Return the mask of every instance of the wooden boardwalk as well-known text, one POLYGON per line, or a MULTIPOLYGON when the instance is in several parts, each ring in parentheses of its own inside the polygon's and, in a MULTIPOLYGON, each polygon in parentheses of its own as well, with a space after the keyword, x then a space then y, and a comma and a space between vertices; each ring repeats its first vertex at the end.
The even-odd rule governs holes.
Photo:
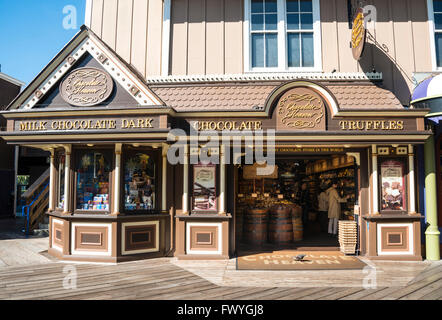
MULTIPOLYGON (((40 299, 51 300, 62 299, 66 300, 75 299, 136 299, 159 300, 229 300, 244 299, 263 300, 322 299, 326 300, 349 299, 375 300, 380 299, 408 299, 433 300, 442 299, 442 262, 428 263, 407 285, 393 286, 380 286, 375 289, 365 289, 361 287, 317 287, 258 287, 239 282, 235 285, 221 286, 181 267, 167 258, 161 258, 148 261, 129 262, 116 265, 71 264, 55 262, 35 265, 4 267, 0 268, 0 299, 40 299), (76 283, 68 280, 76 277, 76 283), (62 285, 67 284, 71 288, 66 288, 62 285), (76 284, 76 288, 71 287, 76 284)), ((313 271, 310 276, 315 276, 313 271)))

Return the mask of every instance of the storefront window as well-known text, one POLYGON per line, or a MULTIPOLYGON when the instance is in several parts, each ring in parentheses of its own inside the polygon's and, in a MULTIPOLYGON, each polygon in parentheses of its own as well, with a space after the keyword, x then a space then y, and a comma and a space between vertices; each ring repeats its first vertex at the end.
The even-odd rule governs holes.
POLYGON ((109 174, 111 170, 111 163, 109 155, 99 152, 85 152, 80 154, 77 172, 76 187, 76 206, 77 210, 88 210, 109 211, 109 174))
POLYGON ((57 208, 62 209, 64 208, 64 203, 65 199, 64 192, 65 186, 64 188, 65 182, 65 155, 63 154, 59 154, 57 158, 58 168, 58 173, 57 204, 57 208))
POLYGON ((155 184, 156 180, 155 171, 156 171, 154 158, 150 155, 145 153, 137 153, 134 155, 129 157, 124 168, 124 186, 125 192, 124 203, 126 211, 148 210, 152 210, 156 208, 155 198, 156 192, 155 184))
POLYGON ((381 178, 380 176, 381 190, 381 211, 402 211, 406 210, 406 194, 404 169, 404 165, 403 161, 386 159, 381 162, 380 170, 381 178))
POLYGON ((216 198, 216 166, 212 164, 202 165, 204 164, 193 165, 193 211, 217 211, 216 198))

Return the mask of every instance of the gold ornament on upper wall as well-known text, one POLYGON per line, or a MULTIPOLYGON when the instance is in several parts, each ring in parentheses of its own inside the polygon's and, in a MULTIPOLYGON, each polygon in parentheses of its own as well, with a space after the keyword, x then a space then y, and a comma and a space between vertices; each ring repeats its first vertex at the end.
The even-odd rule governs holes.
POLYGON ((64 79, 60 86, 60 91, 61 95, 66 102, 75 106, 92 106, 97 105, 107 100, 112 93, 114 84, 111 76, 107 73, 98 69, 92 68, 81 68, 73 71, 64 79))
POLYGON ((325 130, 326 118, 325 106, 321 96, 311 89, 303 87, 297 87, 286 92, 280 99, 278 103, 277 120, 278 129, 299 130, 325 130))
POLYGON ((364 14, 362 8, 358 8, 354 17, 351 35, 351 43, 352 53, 355 60, 359 60, 362 56, 365 47, 366 37, 366 30, 364 24, 364 14))

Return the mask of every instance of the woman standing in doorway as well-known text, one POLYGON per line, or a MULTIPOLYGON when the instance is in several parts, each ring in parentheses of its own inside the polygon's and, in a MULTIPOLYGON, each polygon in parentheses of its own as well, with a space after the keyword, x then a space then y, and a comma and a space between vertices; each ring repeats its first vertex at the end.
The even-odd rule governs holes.
POLYGON ((329 224, 328 229, 328 233, 334 236, 338 235, 337 234, 337 227, 338 221, 340 217, 341 211, 341 207, 340 203, 346 202, 349 197, 343 198, 340 197, 337 190, 338 182, 335 180, 333 180, 331 186, 327 191, 329 203, 328 212, 329 224))

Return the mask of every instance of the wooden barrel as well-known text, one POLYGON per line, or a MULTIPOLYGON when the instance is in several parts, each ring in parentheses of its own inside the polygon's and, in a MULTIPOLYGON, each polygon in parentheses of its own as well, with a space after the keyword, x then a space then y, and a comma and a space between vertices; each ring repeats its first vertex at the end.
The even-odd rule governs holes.
POLYGON ((268 238, 270 243, 279 244, 290 244, 293 240, 293 233, 291 217, 291 207, 284 205, 277 205, 272 208, 269 217, 269 236, 268 238))
POLYGON ((302 213, 302 209, 300 206, 294 205, 292 208, 292 222, 294 242, 303 240, 303 230, 302 213))
POLYGON ((253 209, 249 209, 244 216, 243 219, 244 228, 243 241, 250 244, 261 245, 265 243, 267 239, 268 209, 260 208, 253 209))

